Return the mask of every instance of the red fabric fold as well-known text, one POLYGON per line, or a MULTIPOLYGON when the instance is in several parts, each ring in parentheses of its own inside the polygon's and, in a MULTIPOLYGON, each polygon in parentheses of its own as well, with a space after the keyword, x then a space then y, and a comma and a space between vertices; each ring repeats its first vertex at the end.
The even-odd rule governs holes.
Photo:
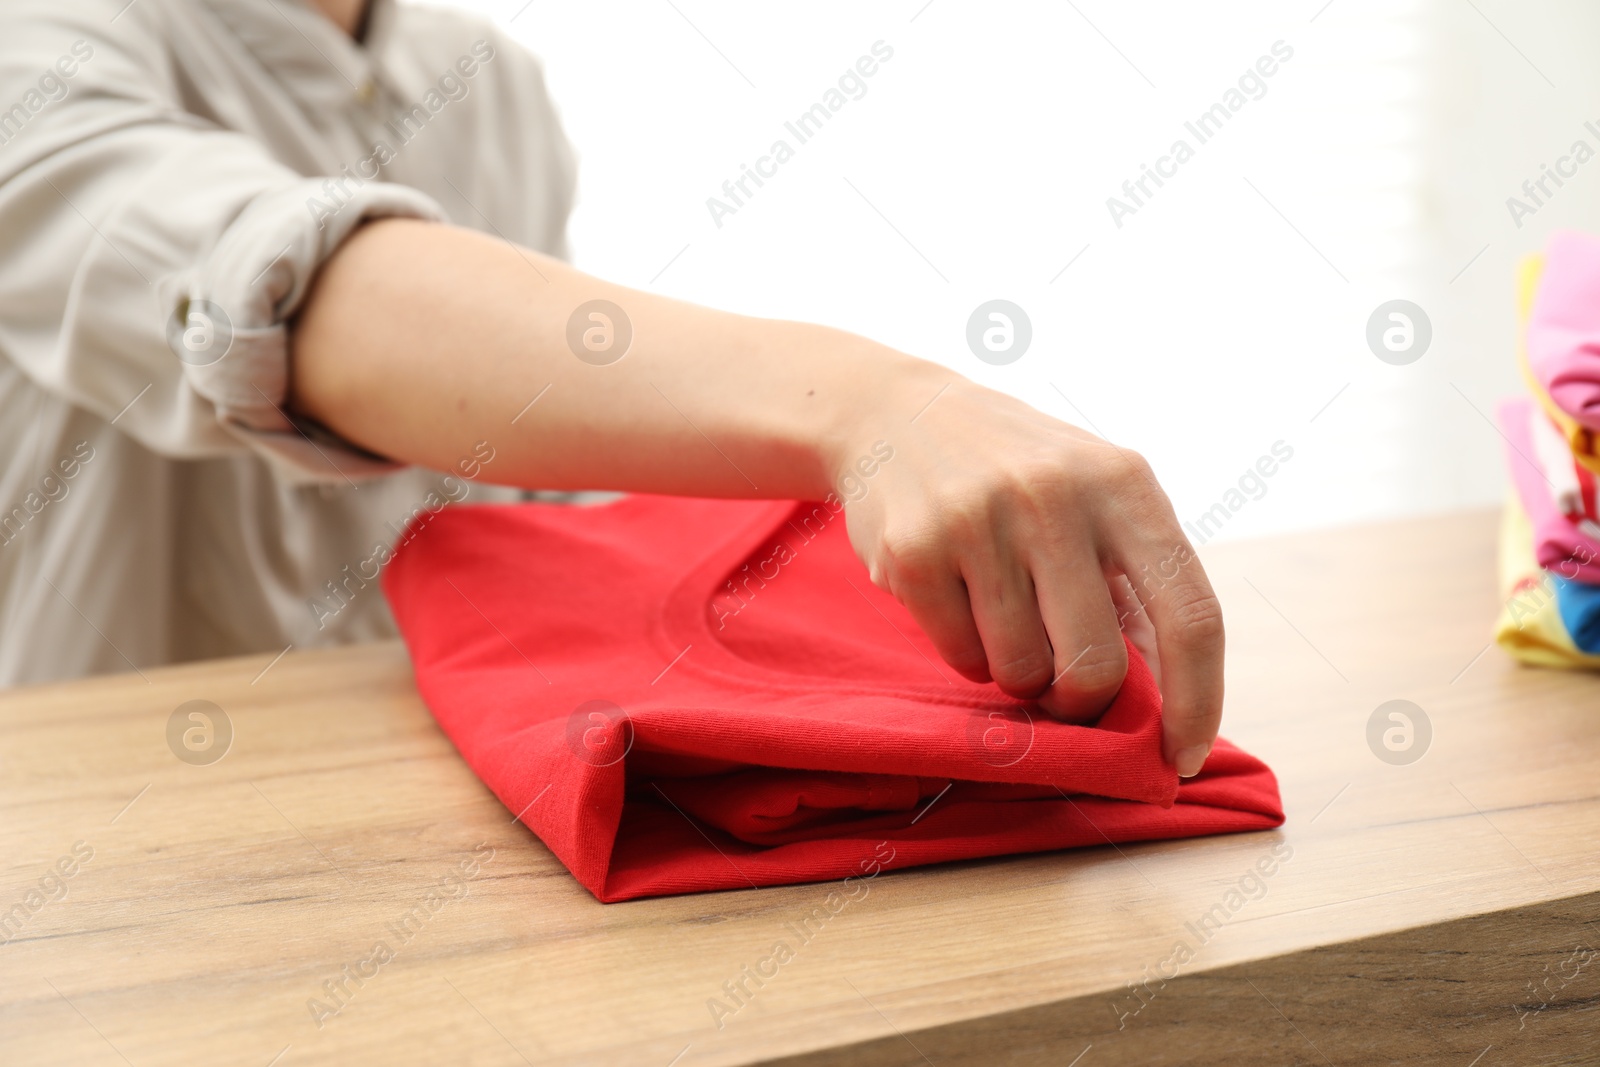
POLYGON ((1116 842, 1265 829, 1283 822, 1276 781, 1265 764, 1221 740, 1201 776, 1181 782, 1160 757, 1160 696, 1147 667, 1131 647, 1128 679, 1112 707, 1092 726, 1068 725, 949 670, 904 607, 871 584, 845 537, 843 516, 824 504, 633 496, 601 507, 483 506, 450 509, 430 517, 387 566, 382 585, 410 651, 421 696, 474 771, 600 901, 830 879, 943 861, 1116 842))

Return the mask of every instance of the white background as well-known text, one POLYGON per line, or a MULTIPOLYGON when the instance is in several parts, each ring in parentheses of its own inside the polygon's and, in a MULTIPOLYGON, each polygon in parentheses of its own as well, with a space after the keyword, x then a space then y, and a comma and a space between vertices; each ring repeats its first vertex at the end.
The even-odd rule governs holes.
POLYGON ((578 266, 623 283, 746 313, 816 320, 857 331, 946 365, 1149 456, 1183 519, 1196 519, 1279 439, 1295 454, 1219 536, 1235 537, 1495 503, 1504 487, 1500 437, 1487 420, 1497 399, 1514 391, 1512 265, 1557 226, 1600 228, 1600 160, 1591 164, 1518 229, 1504 201, 1569 146, 1600 113, 1593 54, 1600 15, 1571 0, 1529 7, 1504 0, 1313 0, 1308 3, 907 3, 759 5, 692 0, 556 5, 542 0, 456 0, 496 20, 540 56, 582 168, 572 236, 578 266), (1186 132, 1182 124, 1203 112, 1280 39, 1295 51, 1253 99, 1119 230, 1105 201, 1186 132), (797 143, 784 129, 880 39, 895 53, 844 108, 719 229, 705 203, 779 137, 797 143), (1023 306, 1033 322, 1032 348, 1015 364, 989 367, 967 350, 964 325, 977 304, 999 296, 1023 306), (1380 302, 1412 299, 1431 317, 1433 345, 1411 366, 1382 364, 1365 345, 1366 320, 1380 302))

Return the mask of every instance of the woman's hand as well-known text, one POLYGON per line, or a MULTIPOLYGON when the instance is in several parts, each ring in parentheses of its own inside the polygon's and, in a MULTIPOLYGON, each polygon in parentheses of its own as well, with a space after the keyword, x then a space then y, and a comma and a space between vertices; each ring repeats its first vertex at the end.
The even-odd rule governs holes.
POLYGON ((1101 713, 1116 694, 1128 669, 1124 631, 1153 669, 1164 694, 1164 755, 1186 777, 1199 771, 1216 736, 1222 707, 1224 630, 1219 604, 1163 493, 1144 459, 1005 396, 944 372, 912 375, 869 432, 841 450, 836 484, 864 486, 865 494, 844 492, 849 535, 874 582, 904 602, 952 668, 973 681, 993 681, 1010 696, 1034 700, 1059 718, 1082 722, 1101 713), (879 439, 893 448, 893 457, 862 482, 858 459, 879 439))

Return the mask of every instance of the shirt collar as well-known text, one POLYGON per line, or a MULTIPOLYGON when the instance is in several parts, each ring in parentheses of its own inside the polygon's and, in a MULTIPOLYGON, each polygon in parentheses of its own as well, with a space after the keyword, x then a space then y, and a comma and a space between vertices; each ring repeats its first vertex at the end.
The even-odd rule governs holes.
POLYGON ((357 43, 307 0, 204 0, 244 46, 290 94, 310 108, 347 107, 353 102, 371 101, 378 81, 404 96, 413 86, 390 73, 388 59, 395 43, 396 12, 394 0, 371 0, 364 42, 357 43))

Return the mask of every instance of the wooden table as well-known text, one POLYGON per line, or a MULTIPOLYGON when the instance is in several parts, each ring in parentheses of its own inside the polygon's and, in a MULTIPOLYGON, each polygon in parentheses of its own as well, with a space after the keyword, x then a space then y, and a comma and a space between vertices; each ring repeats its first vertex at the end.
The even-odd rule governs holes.
POLYGON ((1517 668, 1486 641, 1495 610, 1492 515, 1474 514, 1220 546, 1202 552, 1225 603, 1229 629, 1227 734, 1278 770, 1289 819, 1282 831, 973 862, 885 875, 829 922, 719 1030, 706 1004, 827 895, 828 885, 770 888, 600 906, 473 777, 421 706, 398 644, 219 661, 0 694, 0 917, 0 1064, 623 1064, 655 1067, 758 1063, 990 1065, 1437 1063, 1480 1066, 1600 1062, 1600 678, 1517 668), (172 710, 196 698, 224 708, 236 732, 227 757, 206 766, 179 762, 165 740, 172 710), (1433 726, 1425 756, 1404 766, 1379 760, 1366 740, 1373 709, 1392 698, 1416 702, 1433 726), (1225 920, 1202 942, 1190 928, 1220 904, 1225 920), (1274 847, 1291 857, 1252 876, 1274 847), (1172 963, 1180 939, 1194 951, 1186 966, 1172 963))

